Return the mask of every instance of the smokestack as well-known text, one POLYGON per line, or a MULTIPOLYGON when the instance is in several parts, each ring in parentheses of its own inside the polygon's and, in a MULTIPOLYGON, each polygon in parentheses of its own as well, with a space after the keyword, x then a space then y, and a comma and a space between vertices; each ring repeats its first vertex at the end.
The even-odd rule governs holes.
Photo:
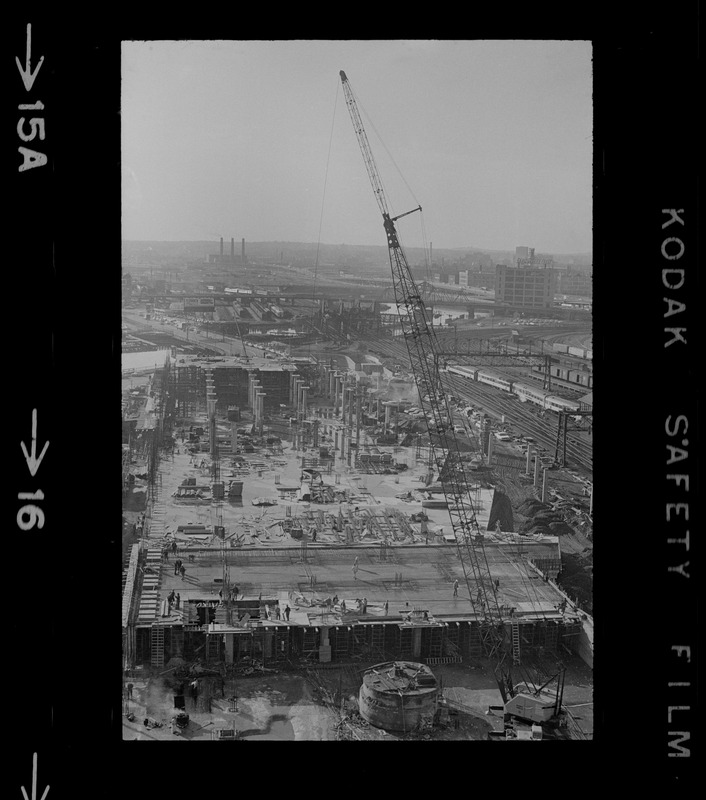
POLYGON ((221 237, 220 240, 220 256, 222 257, 224 253, 223 237, 221 237))
POLYGON ((241 261, 243 265, 246 263, 245 246, 245 240, 243 237, 241 240, 241 261))
POLYGON ((231 238, 231 260, 234 261, 235 259, 234 240, 234 238, 231 238))

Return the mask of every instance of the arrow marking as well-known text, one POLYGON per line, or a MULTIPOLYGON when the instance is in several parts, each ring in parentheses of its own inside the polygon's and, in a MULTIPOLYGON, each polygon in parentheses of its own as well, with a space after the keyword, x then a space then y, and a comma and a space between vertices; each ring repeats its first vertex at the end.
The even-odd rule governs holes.
MULTIPOLYGON (((32 791, 31 800, 37 800, 37 753, 34 753, 33 758, 33 766, 32 791)), ((30 800, 24 787, 25 786, 20 786, 25 800, 30 800)), ((50 787, 47 786, 42 795, 41 800, 45 800, 45 799, 50 787)))
POLYGON ((26 51, 26 56, 24 68, 18 57, 16 57, 16 62, 26 90, 30 91, 44 60, 44 56, 41 56, 35 69, 32 73, 31 66, 31 24, 27 23, 27 28, 26 51))
POLYGON ((31 475, 34 477, 49 446, 49 441, 46 442, 39 457, 36 457, 37 416, 37 408, 32 410, 32 436, 31 451, 29 454, 24 443, 21 440, 21 446, 31 475))

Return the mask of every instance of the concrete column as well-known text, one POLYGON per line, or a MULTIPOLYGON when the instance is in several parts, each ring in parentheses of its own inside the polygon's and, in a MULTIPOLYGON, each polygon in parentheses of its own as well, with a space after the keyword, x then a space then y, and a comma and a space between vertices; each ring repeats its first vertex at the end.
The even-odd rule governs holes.
POLYGON ((357 400, 356 427, 356 446, 358 446, 360 442, 360 430, 362 418, 362 408, 363 396, 359 393, 357 400))
POLYGON ((237 446, 237 424, 234 420, 231 424, 231 444, 232 452, 235 453, 237 446))
POLYGON ((419 658, 421 653, 421 640, 422 628, 417 627, 413 629, 412 654, 413 658, 419 658))
POLYGON ((225 646, 225 662, 231 664, 233 663, 234 653, 234 638, 235 634, 230 634, 226 633, 224 636, 225 646))
POLYGON ((547 478, 547 470, 543 468, 542 473, 542 481, 541 500, 543 503, 546 502, 547 478))
POLYGON ((540 464, 538 455, 535 455, 534 481, 533 484, 535 487, 539 487, 539 470, 540 464))
POLYGON ((530 475, 531 473, 531 449, 532 448, 528 447, 526 457, 526 475, 530 475))
POLYGON ((305 385, 302 389, 302 412, 305 417, 307 413, 307 409, 308 395, 309 387, 305 385))
POLYGON ((491 432, 488 441, 488 445, 487 460, 488 466, 490 466, 493 452, 493 442, 494 438, 491 432))
POLYGON ((260 436, 263 432, 264 416, 264 400, 266 396, 264 392, 258 392, 258 425, 260 436))
POLYGON ((338 375, 334 375, 334 416, 337 412, 339 399, 340 385, 340 380, 338 375))

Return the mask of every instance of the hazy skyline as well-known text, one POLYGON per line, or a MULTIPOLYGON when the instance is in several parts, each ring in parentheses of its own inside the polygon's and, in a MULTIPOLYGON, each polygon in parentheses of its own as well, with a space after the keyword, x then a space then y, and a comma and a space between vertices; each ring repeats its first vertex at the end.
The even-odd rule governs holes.
POLYGON ((383 226, 341 90, 339 72, 344 69, 359 102, 364 123, 394 214, 422 205, 424 215, 414 214, 397 223, 404 245, 415 248, 433 242, 435 248, 474 247, 506 251, 523 244, 548 253, 589 252, 592 248, 592 87, 590 42, 582 41, 233 41, 123 42, 122 68, 123 239, 134 240, 225 240, 322 242, 332 244, 386 244, 383 226))

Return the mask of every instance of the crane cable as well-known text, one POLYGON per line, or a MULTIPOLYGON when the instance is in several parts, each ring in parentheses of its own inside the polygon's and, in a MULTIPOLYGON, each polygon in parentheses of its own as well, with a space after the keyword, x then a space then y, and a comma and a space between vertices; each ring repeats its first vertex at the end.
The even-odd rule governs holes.
MULTIPOLYGON (((329 142, 326 163, 319 224, 318 236, 312 287, 312 302, 316 304, 316 289, 321 241, 321 235, 325 205, 326 192, 334 130, 338 94, 339 94, 339 82, 337 79, 336 84, 336 90, 329 142)), ((308 347, 309 356, 311 353, 311 341, 308 347)), ((322 316, 322 328, 323 326, 323 314, 322 316)))
MULTIPOLYGON (((349 83, 349 87, 354 95, 356 103, 360 107, 367 122, 373 130, 378 140, 385 151, 410 194, 415 204, 419 206, 421 223, 422 247, 424 255, 424 262, 427 281, 431 284, 431 264, 429 253, 428 242, 423 212, 421 208, 421 204, 417 198, 391 153, 359 99, 349 83)), ((385 188, 381 176, 377 175, 390 205, 390 209, 392 213, 392 203, 389 198, 389 194, 385 188)), ((400 233, 397 231, 398 240, 401 242, 400 233)))

